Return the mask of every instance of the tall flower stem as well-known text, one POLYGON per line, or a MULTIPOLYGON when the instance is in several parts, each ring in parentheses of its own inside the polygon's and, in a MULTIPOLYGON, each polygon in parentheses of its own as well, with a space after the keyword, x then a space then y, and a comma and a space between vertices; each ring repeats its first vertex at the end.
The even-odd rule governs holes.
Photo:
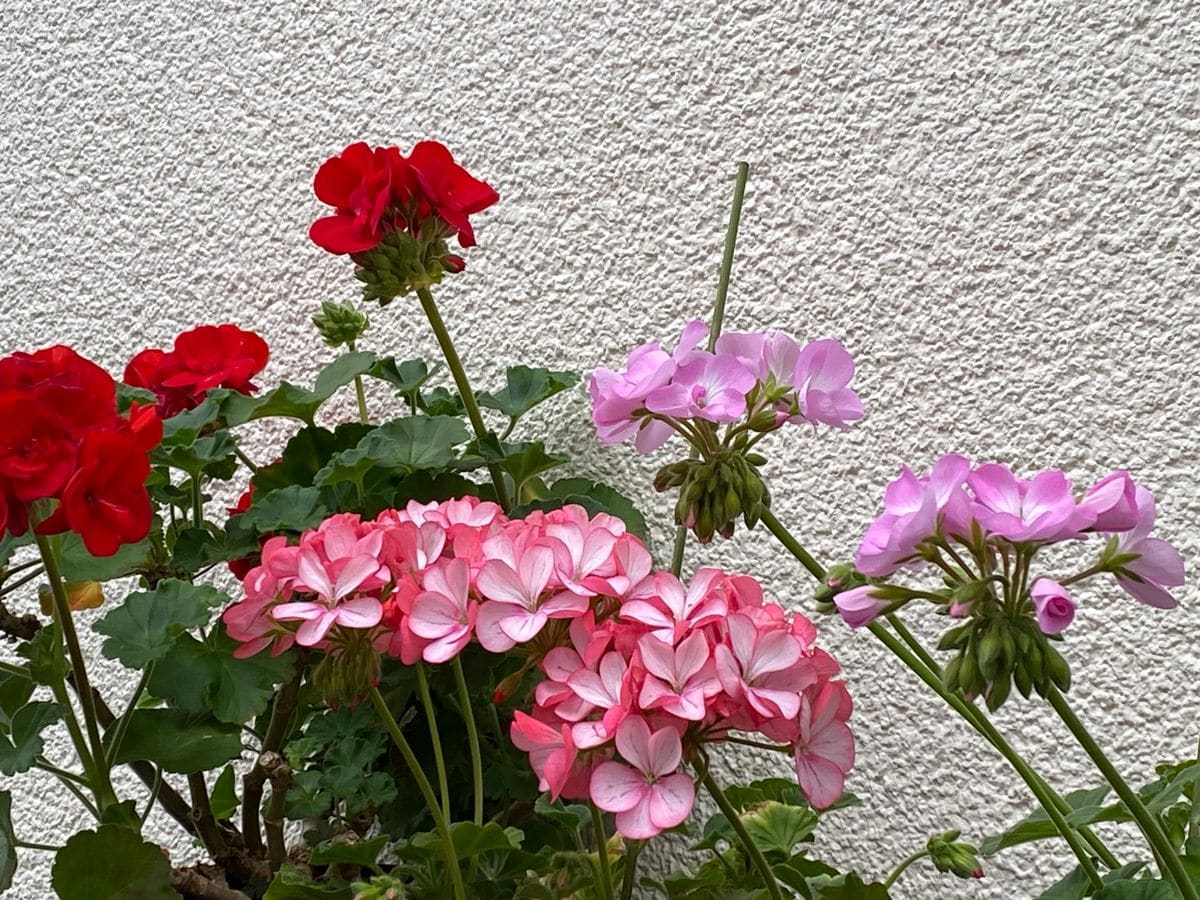
POLYGON ((1167 870, 1163 874, 1169 877, 1185 900, 1200 900, 1200 894, 1188 875, 1174 847, 1163 830, 1158 820, 1146 807, 1141 799, 1125 780, 1093 738, 1058 689, 1051 685, 1045 697, 1080 745, 1107 780, 1135 820, 1147 841, 1167 870))
MULTIPOLYGON (((369 413, 366 400, 363 380, 361 375, 354 376, 354 383, 359 419, 362 424, 369 424, 369 413)), ((352 354, 357 350, 355 341, 351 340, 348 344, 348 349, 352 354)))
POLYGON ((890 889, 902 873, 911 865, 929 855, 929 849, 924 849, 915 852, 904 859, 896 866, 883 883, 883 888, 890 889))
MULTIPOLYGON (((951 693, 946 700, 959 700, 960 704, 952 704, 959 713, 1007 759, 1009 753, 1016 756, 1017 752, 991 723, 985 712, 970 702, 951 693)), ((941 679, 941 668, 923 646, 896 615, 890 615, 885 618, 896 633, 932 672, 941 679)), ((1087 825, 1072 826, 1107 867, 1111 869, 1120 868, 1120 863, 1098 836, 1087 825)), ((1070 805, 1037 773, 1030 768, 1030 773, 1035 777, 1048 798, 1065 816, 1072 811, 1070 805)))
POLYGON ((376 686, 371 686, 369 692, 373 705, 401 754, 420 790, 432 817, 442 842, 443 852, 452 882, 455 897, 459 900, 466 900, 466 892, 449 828, 431 784, 420 765, 411 747, 387 706, 386 702, 376 686))
POLYGON ((482 825, 484 804, 482 762, 479 737, 469 690, 465 677, 460 658, 456 656, 451 662, 467 734, 470 754, 472 762, 473 788, 473 820, 476 825, 482 825))
POLYGON ((621 896, 621 900, 631 900, 636 880, 637 863, 644 845, 643 841, 626 841, 626 847, 621 896))
MULTIPOLYGON (((1079 836, 1066 820, 1064 814, 1065 801, 1058 797, 980 711, 958 696, 947 691, 941 679, 928 664, 876 621, 868 629, 940 697, 991 743, 1013 767, 1041 804, 1078 859, 1081 867, 1095 887, 1099 887, 1101 882, 1090 855, 1081 842, 1079 836)), ((824 578, 825 570, 770 511, 766 509, 760 518, 776 538, 818 581, 824 578)))
POLYGON ((613 883, 608 852, 608 841, 601 812, 594 804, 589 803, 591 813, 594 839, 596 843, 599 862, 600 892, 602 900, 614 900, 613 883))
POLYGON ((92 691, 56 553, 49 537, 34 533, 53 598, 54 616, 59 625, 59 637, 69 657, 87 734, 87 742, 82 738, 65 685, 61 682, 51 686, 56 699, 65 708, 65 718, 82 765, 86 771, 100 811, 118 803, 113 789, 95 708, 92 691))
POLYGON ((703 766, 697 765, 697 772, 701 778, 701 782, 712 797, 730 825, 737 835, 744 849, 761 876, 768 893, 773 900, 783 900, 782 894, 769 863, 742 823, 740 815, 727 798, 719 785, 712 776, 707 758, 702 757, 703 766))
MULTIPOLYGON (((441 349, 461 397, 467 416, 476 435, 481 443, 490 436, 462 363, 429 289, 424 287, 417 289, 417 295, 441 349)), ((498 504, 506 511, 511 507, 503 472, 496 463, 488 463, 488 470, 493 482, 498 504)))
MULTIPOLYGON (((708 350, 712 352, 722 329, 728 291, 749 170, 749 163, 739 162, 736 170, 734 191, 727 228, 708 342, 708 350)), ((673 546, 671 570, 677 577, 680 573, 686 542, 687 528, 682 524, 677 527, 673 546)))
POLYGON ((450 804, 447 774, 436 716, 436 711, 432 701, 425 669, 423 662, 418 661, 415 666, 417 676, 418 692, 425 713, 433 751, 441 801, 442 813, 447 822, 450 818, 450 804))

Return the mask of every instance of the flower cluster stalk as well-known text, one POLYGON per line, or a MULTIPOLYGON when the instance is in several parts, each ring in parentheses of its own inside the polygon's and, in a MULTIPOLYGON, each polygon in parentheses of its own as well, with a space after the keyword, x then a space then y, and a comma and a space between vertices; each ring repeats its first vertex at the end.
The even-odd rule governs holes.
POLYGON ((738 813, 713 777, 706 757, 701 755, 701 763, 696 766, 697 775, 738 837, 749 858, 759 872, 768 893, 773 900, 782 900, 782 895, 777 881, 768 861, 747 830, 738 813))
POLYGON ((598 869, 601 897, 605 900, 614 900, 612 875, 608 852, 608 841, 601 811, 593 803, 589 803, 592 821, 594 839, 596 843, 599 862, 598 869))
MULTIPOLYGON (((477 438, 482 442, 490 436, 463 365, 431 293, 427 287, 420 287, 416 292, 461 396, 465 411, 477 438)), ((489 463, 487 468, 492 479, 498 503, 506 512, 511 506, 503 471, 494 463, 489 463)))
POLYGON ((418 661, 415 666, 419 696, 425 713, 432 746, 443 816, 448 820, 450 819, 450 802, 448 780, 441 740, 434 707, 423 662, 418 661))
POLYGON ((408 742, 376 686, 370 686, 369 692, 373 705, 400 752, 422 795, 442 842, 443 853, 451 879, 456 900, 466 900, 466 891, 449 827, 433 788, 408 742))
POLYGON ((452 665, 460 704, 467 733, 472 766, 473 786, 473 820, 476 825, 483 825, 483 808, 484 804, 482 762, 479 737, 469 690, 460 659, 456 656, 452 661, 452 665))

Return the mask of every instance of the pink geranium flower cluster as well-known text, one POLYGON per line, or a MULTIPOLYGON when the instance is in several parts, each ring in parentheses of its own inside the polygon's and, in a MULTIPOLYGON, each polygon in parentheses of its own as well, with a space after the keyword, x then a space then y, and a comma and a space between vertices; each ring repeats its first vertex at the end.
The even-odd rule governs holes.
POLYGON ((572 621, 569 645, 553 649, 541 660, 546 679, 537 686, 532 715, 518 714, 513 727, 514 742, 528 753, 544 790, 573 799, 589 798, 601 808, 617 814, 617 829, 628 838, 644 839, 681 823, 693 806, 694 784, 680 767, 703 743, 724 741, 733 732, 757 733, 790 746, 801 787, 814 807, 825 808, 841 796, 845 775, 854 762, 854 743, 846 723, 852 710, 844 684, 833 679, 839 665, 814 643, 816 630, 803 615, 788 616, 779 606, 764 602, 760 585, 752 578, 705 567, 686 586, 668 572, 655 572, 622 592, 616 614, 598 623, 590 614, 572 621))
POLYGON ((687 323, 673 352, 666 351, 657 341, 644 344, 631 351, 623 372, 600 367, 592 373, 589 389, 593 405, 593 419, 602 443, 615 444, 634 436, 636 448, 646 454, 663 445, 674 432, 688 430, 681 423, 694 422, 727 425, 746 419, 760 432, 770 431, 790 422, 844 428, 864 415, 862 404, 849 385, 854 373, 854 362, 843 346, 835 340, 817 340, 802 346, 785 332, 723 334, 717 341, 713 353, 699 347, 709 332, 703 321, 687 323))
MULTIPOLYGON (((928 476, 918 477, 906 466, 885 492, 884 512, 869 526, 856 553, 855 568, 867 577, 884 578, 934 562, 943 568, 974 560, 983 572, 1001 573, 1021 554, 1029 558, 1041 548, 1054 543, 1081 540, 1097 534, 1108 539, 1100 561, 1070 581, 1109 571, 1130 595, 1147 605, 1166 609, 1178 604, 1168 589, 1183 585, 1184 567, 1179 552, 1167 542, 1151 535, 1155 519, 1155 501, 1148 489, 1136 484, 1124 470, 1109 474, 1077 497, 1066 474, 1052 469, 1024 479, 1003 465, 990 463, 974 466, 963 456, 952 454, 939 459, 928 476)), ((1030 577, 1026 560, 1027 598, 1043 634, 1058 634, 1071 623, 1077 605, 1061 582, 1048 576, 1030 577)), ((834 601, 845 620, 855 628, 866 624, 895 601, 895 596, 871 584, 835 595, 834 601)), ((951 615, 962 616, 968 611, 959 602, 950 606, 951 615)))
POLYGON ((728 740, 732 732, 756 732, 791 748, 801 786, 815 807, 826 807, 839 797, 854 756, 850 699, 833 658, 815 646, 815 629, 807 619, 765 601, 755 579, 702 568, 687 587, 669 572, 654 572, 650 553, 619 519, 572 506, 509 520, 495 504, 467 498, 386 511, 371 522, 352 514, 335 515, 291 545, 281 536, 265 542, 260 563, 243 578, 244 597, 222 617, 241 658, 269 648, 277 654, 294 645, 338 652, 356 642, 399 657, 404 664, 449 662, 473 640, 492 653, 519 652, 546 677, 536 686, 532 714, 517 713, 511 735, 551 794, 590 799, 617 815, 617 827, 629 838, 644 838, 681 823, 694 805, 694 783, 681 767, 707 742, 728 740))

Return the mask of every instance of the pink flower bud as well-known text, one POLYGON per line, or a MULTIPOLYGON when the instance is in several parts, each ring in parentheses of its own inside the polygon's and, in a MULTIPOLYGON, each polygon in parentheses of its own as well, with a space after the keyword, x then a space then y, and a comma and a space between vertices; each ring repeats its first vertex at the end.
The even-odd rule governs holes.
POLYGON ((1046 634, 1059 634, 1069 625, 1074 618, 1076 607, 1074 602, 1064 587, 1052 579, 1043 577, 1036 580, 1029 591, 1035 606, 1037 622, 1042 632, 1046 634))

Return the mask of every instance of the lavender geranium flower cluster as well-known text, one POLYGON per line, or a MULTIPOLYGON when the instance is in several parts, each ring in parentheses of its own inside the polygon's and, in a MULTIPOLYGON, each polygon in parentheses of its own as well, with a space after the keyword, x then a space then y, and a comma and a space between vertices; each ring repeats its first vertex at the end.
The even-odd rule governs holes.
POLYGON ((802 345, 784 331, 724 333, 705 350, 700 346, 710 332, 701 320, 687 323, 672 353, 653 340, 632 350, 622 372, 601 368, 593 372, 589 387, 598 435, 602 443, 615 444, 632 437, 639 452, 649 453, 663 446, 675 433, 683 436, 699 456, 662 467, 654 484, 659 491, 680 488, 675 518, 706 542, 717 532, 729 537, 740 514, 751 527, 770 500, 757 468, 767 460, 753 449, 764 436, 788 424, 822 425, 842 429, 863 417, 862 401, 849 385, 855 372, 851 356, 837 340, 818 340, 802 345))
POLYGON ((943 455, 927 477, 917 477, 908 467, 885 489, 884 510, 867 529, 856 554, 854 568, 842 567, 832 575, 827 596, 847 623, 858 628, 915 600, 929 601, 952 620, 965 620, 944 634, 939 648, 958 653, 945 670, 946 685, 986 699, 996 709, 1014 684, 1024 696, 1053 684, 1063 690, 1069 686, 1069 666, 1052 644, 1073 621, 1077 605, 1067 588, 1097 575, 1111 574, 1128 594, 1149 606, 1166 609, 1177 605, 1169 589, 1184 584, 1184 563, 1176 548, 1151 534, 1155 518, 1155 497, 1122 470, 1106 476, 1077 497, 1066 474, 1052 469, 1024 479, 996 462, 973 466, 963 455, 943 455), (1096 535, 1106 540, 1093 563, 1068 576, 1038 569, 1036 558, 1042 550, 1058 543, 1076 544, 1096 535), (929 590, 885 582, 902 572, 913 572, 933 565, 942 583, 929 590), (854 583, 861 574, 869 583, 854 583))

